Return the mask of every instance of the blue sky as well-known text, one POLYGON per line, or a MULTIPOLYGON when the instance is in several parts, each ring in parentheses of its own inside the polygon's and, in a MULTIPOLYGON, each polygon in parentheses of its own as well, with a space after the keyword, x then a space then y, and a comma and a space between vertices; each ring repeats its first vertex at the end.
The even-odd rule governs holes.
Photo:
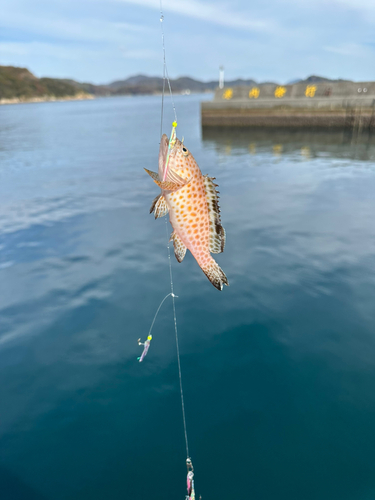
MULTIPOLYGON (((282 83, 301 77, 317 74, 333 78, 345 78, 357 80, 375 80, 375 0, 226 0, 163 0, 164 22, 168 69, 171 77, 188 75, 203 80, 217 79, 219 65, 224 64, 227 78, 253 78, 259 81, 270 80, 282 83)), ((49 76, 104 83, 141 73, 152 75, 162 75, 162 57, 159 0, 3 0, 0 19, 0 65, 25 66, 38 76, 49 76)))

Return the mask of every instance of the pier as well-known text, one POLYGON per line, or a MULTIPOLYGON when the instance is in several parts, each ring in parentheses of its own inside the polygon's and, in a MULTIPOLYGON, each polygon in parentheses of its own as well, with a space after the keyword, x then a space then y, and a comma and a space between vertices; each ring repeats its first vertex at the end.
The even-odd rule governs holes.
POLYGON ((213 100, 201 103, 201 119, 203 127, 241 127, 305 129, 309 130, 313 129, 352 130, 360 132, 364 130, 375 131, 375 82, 320 82, 318 83, 300 83, 289 85, 266 84, 257 86, 251 86, 225 87, 216 89, 213 100))

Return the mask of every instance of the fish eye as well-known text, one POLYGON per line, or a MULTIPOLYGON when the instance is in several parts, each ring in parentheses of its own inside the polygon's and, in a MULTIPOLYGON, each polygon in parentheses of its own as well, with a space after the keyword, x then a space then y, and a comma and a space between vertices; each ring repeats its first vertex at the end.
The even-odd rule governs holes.
POLYGON ((188 150, 184 147, 182 149, 182 153, 184 156, 188 156, 189 154, 188 150))
POLYGON ((187 152, 187 149, 184 147, 182 148, 184 152, 187 152))

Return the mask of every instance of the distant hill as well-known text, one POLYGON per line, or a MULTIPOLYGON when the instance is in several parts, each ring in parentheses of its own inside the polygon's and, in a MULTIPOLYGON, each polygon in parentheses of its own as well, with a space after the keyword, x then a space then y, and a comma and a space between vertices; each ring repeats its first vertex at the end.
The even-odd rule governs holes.
POLYGON ((104 85, 95 85, 91 83, 82 83, 69 79, 64 79, 60 81, 62 81, 67 83, 71 85, 77 89, 79 91, 87 92, 88 93, 95 96, 107 96, 112 94, 111 90, 108 86, 104 85))
MULTIPOLYGON (((143 94, 158 93, 162 92, 163 86, 163 79, 160 77, 151 77, 141 74, 122 80, 113 82, 107 85, 114 94, 143 94)), ((170 80, 172 91, 176 92, 180 92, 188 90, 192 92, 200 92, 213 91, 218 85, 218 81, 204 82, 185 76, 179 78, 170 80)), ((226 86, 251 85, 256 84, 255 80, 245 80, 240 79, 226 82, 226 86)))
POLYGON ((28 99, 48 96, 57 98, 66 97, 72 97, 76 95, 80 92, 74 85, 63 80, 48 78, 38 78, 25 68, 20 68, 9 66, 0 66, 0 99, 10 99, 17 98, 28 99))
POLYGON ((305 79, 296 80, 289 83, 307 83, 305 84, 312 83, 324 83, 343 82, 351 82, 350 80, 338 79, 330 79, 323 77, 312 75, 305 79))
MULTIPOLYGON (((0 66, 0 102, 14 99, 25 100, 40 98, 82 98, 94 96, 128 95, 157 94, 162 92, 163 86, 163 78, 155 76, 136 75, 123 80, 115 81, 106 85, 95 85, 91 83, 81 83, 71 79, 38 78, 27 69, 9 66, 0 66)), ((186 76, 170 80, 173 92, 180 93, 188 90, 193 93, 214 91, 218 86, 218 81, 203 82, 186 76)), ((252 79, 237 79, 225 82, 226 87, 274 84, 273 82, 267 82, 259 83, 252 79)), ((348 80, 332 80, 322 77, 313 75, 303 80, 293 80, 293 83, 317 83, 346 81, 348 80)))

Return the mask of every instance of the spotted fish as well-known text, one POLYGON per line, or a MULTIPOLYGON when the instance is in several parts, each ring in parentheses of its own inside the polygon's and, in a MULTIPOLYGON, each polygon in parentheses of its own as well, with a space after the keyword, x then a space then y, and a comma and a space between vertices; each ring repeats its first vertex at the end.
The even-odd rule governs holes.
POLYGON ((201 268, 211 282, 218 290, 222 290, 223 284, 228 285, 228 281, 225 274, 209 253, 220 253, 224 251, 225 241, 225 231, 221 224, 218 197, 217 186, 214 182, 215 178, 203 176, 193 156, 181 141, 175 138, 168 152, 169 138, 164 134, 161 140, 159 155, 159 172, 155 173, 145 169, 155 182, 161 189, 161 194, 154 199, 149 213, 154 212, 156 218, 164 216, 169 212, 170 220, 173 230, 171 237, 174 247, 174 252, 178 262, 182 262, 186 253, 186 248, 190 250, 201 268))

